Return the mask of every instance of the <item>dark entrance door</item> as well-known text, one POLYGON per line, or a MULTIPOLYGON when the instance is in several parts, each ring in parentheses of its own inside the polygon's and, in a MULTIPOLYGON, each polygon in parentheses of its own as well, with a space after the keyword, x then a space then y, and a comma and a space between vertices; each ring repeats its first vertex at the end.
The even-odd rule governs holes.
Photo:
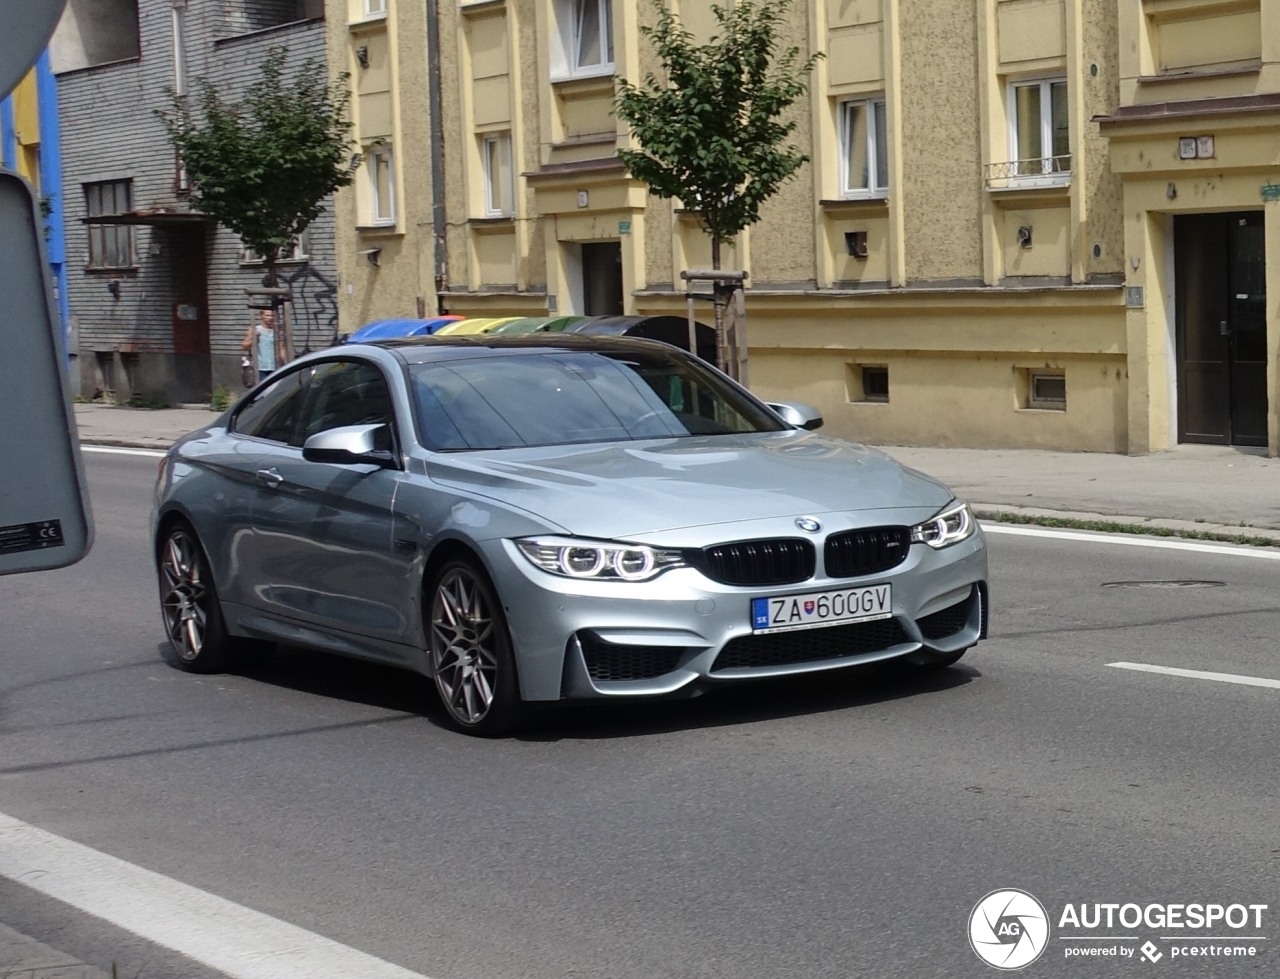
POLYGON ((211 360, 206 268, 205 227, 175 229, 169 232, 171 319, 173 359, 173 392, 183 402, 196 402, 207 400, 211 390, 211 360))
POLYGON ((1178 371, 1179 441, 1260 446, 1267 445, 1265 248, 1262 212, 1175 216, 1175 292, 1178 371))
POLYGON ((583 290, 583 312, 587 315, 621 315, 623 311, 622 257, 620 242, 582 244, 583 290))

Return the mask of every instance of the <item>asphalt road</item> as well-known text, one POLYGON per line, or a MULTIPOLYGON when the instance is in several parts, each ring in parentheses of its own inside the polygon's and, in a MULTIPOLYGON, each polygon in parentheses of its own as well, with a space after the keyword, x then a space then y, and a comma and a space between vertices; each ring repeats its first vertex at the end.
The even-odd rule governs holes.
MULTIPOLYGON (((434 979, 603 979, 995 976, 968 945, 970 912, 993 889, 1023 888, 1046 907, 1052 937, 1026 976, 1268 976, 1280 974, 1279 689, 1114 668, 1116 661, 1280 680, 1280 562, 1218 553, 991 533, 993 636, 950 671, 904 681, 868 669, 746 688, 675 705, 625 705, 550 713, 519 739, 485 743, 445 729, 423 679, 288 649, 251 674, 204 678, 182 674, 165 662, 146 534, 154 459, 85 454, 98 538, 87 560, 64 571, 0 578, 0 813, 434 979), (1266 904, 1258 929, 1208 931, 1151 926, 1073 931, 1059 927, 1065 905, 1266 904), (1150 940, 1160 962, 1073 955, 1105 934, 1133 951, 1150 940), (1253 945, 1253 957, 1174 958, 1175 948, 1253 945)), ((0 876, 0 921, 103 968, 142 979, 215 975, 178 955, 0 876)))

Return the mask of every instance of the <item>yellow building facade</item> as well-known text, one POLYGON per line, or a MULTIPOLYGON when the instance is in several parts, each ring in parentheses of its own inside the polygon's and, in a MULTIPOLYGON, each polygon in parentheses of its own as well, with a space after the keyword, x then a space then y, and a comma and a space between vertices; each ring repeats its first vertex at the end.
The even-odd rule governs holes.
MULTIPOLYGON (((1280 0, 796 0, 788 10, 786 43, 822 53, 792 138, 812 159, 723 256, 723 265, 745 271, 751 388, 767 398, 808 401, 823 411, 829 432, 869 442, 1146 452, 1197 441, 1280 446, 1276 356, 1280 334, 1280 221, 1265 221, 1280 183, 1280 0)), ((658 67, 640 28, 655 16, 645 0, 345 0, 332 49, 352 72, 361 145, 395 144, 398 211, 393 223, 369 228, 358 186, 340 199, 352 223, 340 233, 341 329, 350 331, 377 315, 535 316, 581 314, 685 314, 683 271, 710 267, 710 246, 693 216, 629 179, 615 154, 631 137, 611 111, 616 79, 638 80, 658 67)), ((669 0, 684 26, 703 39, 716 24, 706 0, 669 0)))
POLYGON ((360 161, 353 183, 335 196, 335 248, 339 278, 338 297, 339 331, 348 334, 363 324, 382 319, 433 315, 436 302, 436 257, 430 173, 433 147, 441 143, 431 128, 429 60, 426 56, 429 18, 426 0, 326 0, 327 49, 331 66, 349 74, 354 147, 360 161))

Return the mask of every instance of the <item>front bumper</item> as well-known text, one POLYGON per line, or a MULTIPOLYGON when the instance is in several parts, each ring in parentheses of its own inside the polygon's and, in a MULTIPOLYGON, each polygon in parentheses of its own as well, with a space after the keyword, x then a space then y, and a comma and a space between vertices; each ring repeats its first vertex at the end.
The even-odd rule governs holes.
POLYGON ((887 573, 857 579, 816 577, 794 585, 753 587, 722 585, 689 567, 671 571, 649 582, 579 581, 549 574, 532 567, 509 541, 493 541, 488 557, 512 634, 523 698, 533 701, 667 696, 695 693, 710 686, 740 680, 826 670, 899 657, 927 659, 932 652, 957 652, 985 637, 987 620, 987 558, 980 530, 971 539, 941 550, 913 544, 907 559, 887 573), (753 633, 750 610, 752 598, 803 594, 887 583, 892 586, 892 618, 766 634, 753 633))

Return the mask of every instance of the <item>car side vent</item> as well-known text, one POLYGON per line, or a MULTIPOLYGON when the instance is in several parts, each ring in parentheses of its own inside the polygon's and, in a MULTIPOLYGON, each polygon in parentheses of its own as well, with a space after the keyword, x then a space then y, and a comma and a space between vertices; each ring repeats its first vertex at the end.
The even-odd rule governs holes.
POLYGON ((885 572, 905 561, 910 549, 910 529, 899 525, 889 527, 867 528, 830 535, 826 542, 824 554, 825 571, 828 576, 840 578, 865 576, 885 572))
POLYGON ((697 552, 699 568, 708 577, 723 584, 756 586, 794 583, 807 580, 815 575, 816 553, 811 541, 795 538, 778 538, 734 542, 712 546, 697 552))

